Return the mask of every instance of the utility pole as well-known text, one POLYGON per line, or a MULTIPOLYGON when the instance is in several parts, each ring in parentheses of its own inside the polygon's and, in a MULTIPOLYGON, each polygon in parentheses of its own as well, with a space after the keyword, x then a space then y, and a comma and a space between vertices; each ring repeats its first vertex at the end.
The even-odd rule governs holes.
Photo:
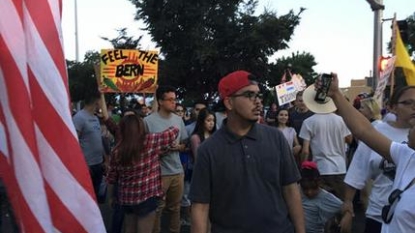
POLYGON ((79 48, 78 31, 78 13, 77 4, 77 0, 74 0, 74 5, 75 21, 75 58, 78 63, 79 61, 79 48))
POLYGON ((381 55, 382 49, 382 24, 383 10, 386 8, 383 4, 383 0, 366 0, 369 4, 371 8, 374 13, 374 37, 373 58, 373 68, 372 89, 374 90, 376 89, 379 78, 379 59, 381 55))

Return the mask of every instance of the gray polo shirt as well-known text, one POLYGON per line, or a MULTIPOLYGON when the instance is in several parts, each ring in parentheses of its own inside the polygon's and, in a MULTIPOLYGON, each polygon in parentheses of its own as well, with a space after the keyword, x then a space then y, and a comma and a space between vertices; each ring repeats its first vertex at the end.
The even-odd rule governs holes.
POLYGON ((202 143, 198 150, 198 157, 194 168, 190 193, 191 202, 210 204, 210 218, 212 225, 212 233, 219 232, 223 233, 232 232, 259 232, 264 233, 279 232, 283 233, 294 232, 293 226, 289 218, 287 207, 282 194, 282 187, 299 181, 300 176, 290 148, 285 138, 278 129, 263 125, 255 124, 248 134, 242 137, 237 136, 228 130, 225 119, 222 127, 213 135, 202 143))
POLYGON ((77 113, 73 118, 73 122, 76 129, 79 134, 79 139, 80 145, 84 155, 87 165, 90 166, 99 164, 103 162, 103 157, 105 153, 102 139, 100 123, 98 117, 87 112, 87 111, 83 109, 77 113))

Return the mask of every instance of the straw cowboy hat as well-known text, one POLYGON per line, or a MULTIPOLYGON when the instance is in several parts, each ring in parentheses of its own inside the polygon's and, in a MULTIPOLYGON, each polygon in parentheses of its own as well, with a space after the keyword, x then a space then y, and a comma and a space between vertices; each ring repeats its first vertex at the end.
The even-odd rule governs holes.
POLYGON ((310 111, 311 111, 315 113, 320 113, 322 114, 327 113, 331 113, 337 110, 337 109, 333 101, 330 97, 326 97, 326 99, 324 103, 320 103, 315 101, 316 92, 314 84, 306 88, 304 92, 303 93, 303 99, 304 103, 310 111))

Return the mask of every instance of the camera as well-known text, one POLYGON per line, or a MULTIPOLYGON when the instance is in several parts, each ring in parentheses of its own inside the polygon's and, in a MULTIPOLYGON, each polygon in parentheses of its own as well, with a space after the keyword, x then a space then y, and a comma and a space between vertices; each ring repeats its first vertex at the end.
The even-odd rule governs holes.
POLYGON ((325 74, 323 73, 320 78, 321 78, 322 85, 321 88, 318 89, 316 93, 315 98, 314 100, 319 103, 325 103, 326 101, 327 93, 330 87, 330 86, 332 79, 332 75, 330 74, 325 74))

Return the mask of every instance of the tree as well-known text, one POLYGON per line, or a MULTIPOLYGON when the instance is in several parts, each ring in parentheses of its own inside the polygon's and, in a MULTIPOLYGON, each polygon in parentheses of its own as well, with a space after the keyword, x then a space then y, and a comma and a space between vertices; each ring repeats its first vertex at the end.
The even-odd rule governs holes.
MULTIPOLYGON (((87 94, 98 89, 94 66, 100 62, 100 53, 96 51, 88 51, 85 55, 83 62, 71 61, 67 60, 67 64, 69 81, 69 86, 71 98, 73 102, 77 102, 83 100, 87 94)), ((136 49, 140 47, 140 42, 143 36, 140 36, 136 39, 135 39, 127 34, 126 27, 121 29, 117 29, 118 35, 116 38, 110 39, 106 37, 101 37, 102 39, 107 41, 111 43, 114 48, 119 49, 136 49)), ((114 101, 116 94, 110 93, 105 95, 108 101, 114 101)))
MULTIPOLYGON (((276 63, 271 63, 271 73, 270 71, 271 76, 269 80, 269 86, 275 86, 281 83, 281 79, 284 73, 289 69, 292 74, 300 74, 304 79, 308 85, 314 83, 314 78, 317 74, 314 71, 313 67, 318 64, 315 61, 314 56, 309 53, 304 52, 300 53, 297 51, 296 53, 292 53, 290 57, 283 57, 276 60, 276 63)), ((287 77, 287 81, 290 79, 287 77)))
POLYGON ((407 46, 409 54, 413 54, 415 51, 415 11, 414 14, 406 19, 408 27, 407 30, 407 46))
POLYGON ((137 8, 136 19, 143 20, 153 39, 161 49, 164 60, 160 61, 159 68, 159 84, 168 84, 180 87, 179 92, 179 97, 212 99, 216 97, 217 86, 219 79, 229 72, 238 69, 245 69, 257 75, 264 82, 270 78, 270 65, 267 59, 278 50, 287 48, 295 27, 300 23, 300 15, 304 8, 297 15, 292 11, 278 18, 276 13, 265 9, 262 14, 255 16, 255 10, 258 0, 199 0, 195 1, 179 0, 164 1, 160 0, 130 0, 137 8))
POLYGON ((100 56, 98 52, 94 51, 88 51, 85 55, 83 62, 71 61, 67 60, 67 64, 69 83, 69 89, 72 102, 77 102, 83 100, 87 94, 89 94, 93 91, 97 90, 97 84, 94 67, 94 64, 96 64, 100 56))
POLYGON ((116 38, 110 39, 107 37, 101 37, 102 39, 111 43, 114 49, 136 49, 140 47, 140 42, 143 36, 142 35, 135 39, 127 34, 127 28, 120 28, 122 29, 117 29, 118 35, 116 38))
MULTIPOLYGON (((412 55, 412 59, 414 62, 415 56, 414 57, 415 51, 415 11, 414 14, 406 19, 407 23, 407 29, 406 33, 407 37, 406 46, 410 55, 412 55)), ((398 67, 396 67, 394 72, 395 86, 403 86, 407 85, 404 73, 403 74, 402 68, 398 67)), ((389 53, 392 53, 392 45, 391 47, 392 42, 390 41, 388 44, 388 49, 389 53)))
MULTIPOLYGON (((406 32, 407 38, 406 45, 408 49, 408 52, 410 55, 414 53, 415 51, 415 11, 413 15, 406 18, 407 23, 407 27, 406 32)), ((388 49, 389 53, 392 53, 391 42, 390 40, 388 44, 388 49)))

